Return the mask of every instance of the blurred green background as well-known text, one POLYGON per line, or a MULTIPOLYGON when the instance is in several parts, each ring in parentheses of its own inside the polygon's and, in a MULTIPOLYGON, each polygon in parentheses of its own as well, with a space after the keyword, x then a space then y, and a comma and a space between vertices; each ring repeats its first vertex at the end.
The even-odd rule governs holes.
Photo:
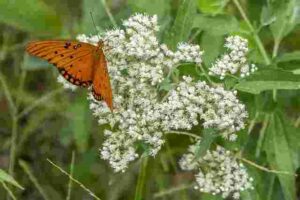
MULTIPOLYGON (((72 152, 76 155, 73 176, 103 200, 118 200, 134 199, 139 171, 140 161, 133 162, 125 173, 114 173, 107 163, 99 158, 99 149, 104 139, 103 134, 104 127, 100 127, 90 111, 85 89, 74 92, 65 91, 56 80, 58 74, 55 68, 46 63, 28 56, 24 50, 27 41, 42 39, 75 39, 77 34, 95 34, 95 29, 89 13, 94 15, 95 23, 100 33, 113 28, 115 23, 120 27, 123 20, 136 12, 158 15, 161 27, 159 39, 174 49, 180 40, 198 44, 205 52, 203 59, 207 68, 223 50, 224 38, 230 34, 238 34, 249 39, 251 62, 257 63, 259 68, 269 69, 238 88, 242 101, 246 104, 250 114, 249 123, 251 128, 241 132, 238 143, 222 144, 231 149, 243 148, 246 156, 251 160, 267 167, 280 169, 286 171, 289 165, 283 166, 279 163, 291 162, 293 166, 292 174, 299 168, 300 152, 300 93, 298 89, 300 84, 300 43, 300 0, 240 0, 239 4, 250 21, 244 19, 235 1, 217 0, 128 0, 77 0, 0 0, 0 160, 0 168, 12 175, 26 189, 22 190, 13 186, 12 181, 6 181, 7 185, 18 199, 30 200, 47 199, 66 200, 69 179, 46 161, 48 157, 68 172, 71 164, 72 152), (265 125, 265 117, 274 112, 283 125, 286 138, 277 139, 280 148, 264 146, 258 146, 260 135, 267 127, 268 137, 275 138, 270 134, 278 131, 274 124, 265 125), (286 156, 279 153, 289 151, 292 156, 291 160, 285 160, 286 156), (107 16, 107 8, 112 14, 113 20, 107 16), (254 157, 255 151, 259 151, 259 156, 254 157), (266 55, 261 51, 264 46, 266 55), (10 163, 11 159, 15 160, 14 164, 10 163), (249 138, 247 130, 251 132, 249 138), (11 158, 14 151, 15 158, 11 158), (257 42, 259 36, 261 43, 257 42)), ((168 141, 156 158, 151 158, 146 170, 146 180, 143 199, 182 200, 194 199, 213 200, 221 199, 221 197, 198 193, 192 189, 193 173, 180 171, 177 162, 181 155, 185 152, 190 140, 182 136, 168 135, 168 141)), ((256 200, 299 199, 300 177, 282 177, 250 167, 250 172, 255 180, 255 190, 242 194, 242 199, 256 200)), ((74 183, 70 199, 92 199, 88 193, 74 183)), ((196 74, 190 66, 180 67, 181 74, 196 74)), ((229 89, 235 83, 233 79, 226 79, 225 84, 229 89)), ((6 193, 4 187, 0 187, 0 199, 5 199, 6 193)))

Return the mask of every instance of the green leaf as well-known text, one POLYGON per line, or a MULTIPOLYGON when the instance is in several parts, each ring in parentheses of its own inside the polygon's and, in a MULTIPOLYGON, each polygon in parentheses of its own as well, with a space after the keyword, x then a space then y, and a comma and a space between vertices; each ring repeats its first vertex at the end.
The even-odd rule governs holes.
POLYGON ((228 2, 228 0, 209 0, 211 1, 203 0, 198 0, 198 9, 203 13, 215 15, 215 14, 222 13, 224 9, 228 2))
POLYGON ((300 128, 297 128, 293 126, 290 119, 289 119, 285 116, 283 114, 280 116, 282 119, 283 123, 286 130, 286 135, 287 139, 290 149, 291 154, 293 158, 292 161, 293 159, 294 168, 296 169, 300 167, 300 128))
POLYGON ((246 92, 254 94, 258 94, 263 91, 277 89, 277 90, 282 89, 300 89, 300 76, 292 73, 292 72, 282 70, 278 69, 273 69, 269 68, 271 69, 264 69, 257 72, 236 85, 235 88, 236 89, 240 91, 246 92))
POLYGON ((274 170, 281 171, 289 173, 290 174, 276 174, 278 177, 286 200, 296 199, 295 180, 295 175, 294 177, 295 169, 293 163, 291 150, 289 146, 289 142, 287 136, 287 130, 285 126, 281 117, 276 113, 271 115, 270 119, 269 124, 266 130, 266 136, 264 145, 264 149, 267 155, 267 160, 274 170))
POLYGON ((14 179, 14 178, 4 171, 5 170, 0 169, 0 181, 3 182, 1 181, 9 183, 23 190, 25 189, 14 179))
POLYGON ((264 6, 263 6, 260 19, 260 22, 262 26, 267 26, 273 23, 276 19, 277 18, 273 15, 272 14, 270 9, 268 8, 270 7, 264 6))
POLYGON ((221 50, 224 43, 224 40, 223 35, 215 35, 208 31, 205 31, 202 35, 201 39, 201 43, 200 45, 202 49, 203 49, 205 53, 203 55, 203 60, 206 66, 210 66, 213 61, 217 58, 220 53, 221 50))
POLYGON ((196 160, 205 155, 205 154, 210 147, 213 142, 217 136, 216 132, 218 132, 214 129, 204 129, 201 140, 197 144, 197 146, 195 152, 195 156, 194 160, 196 160))
POLYGON ((276 18, 275 22, 270 25, 270 28, 272 33, 275 40, 280 40, 293 30, 296 25, 299 24, 299 13, 298 11, 300 7, 300 2, 296 0, 292 0, 288 1, 273 1, 273 2, 270 7, 271 11, 268 11, 274 13, 275 18, 276 18))
POLYGON ((300 61, 300 51, 293 51, 295 52, 286 53, 278 57, 279 58, 275 61, 279 62, 283 62, 296 61, 300 61))
POLYGON ((224 15, 219 15, 211 17, 212 16, 207 16, 199 14, 197 15, 196 15, 193 21, 193 28, 198 28, 201 30, 209 32, 210 34, 219 35, 223 35, 231 33, 236 32, 239 30, 239 24, 236 18, 232 16, 224 15))
POLYGON ((157 14, 159 17, 163 17, 164 16, 170 11, 171 7, 170 0, 163 0, 165 1, 157 0, 150 0, 152 1, 146 0, 138 0, 140 1, 132 0, 128 0, 128 5, 132 8, 132 12, 135 13, 135 12, 144 13, 151 15, 157 14))
POLYGON ((61 22, 59 17, 54 10, 47 6, 43 1, 39 0, 13 0, 15 1, 7 0, 0 0, 0 22, 6 23, 6 24, 14 26, 22 30, 30 32, 36 34, 53 35, 58 35, 61 31, 61 22))
POLYGON ((165 36, 165 42, 171 49, 175 49, 177 43, 182 42, 187 42, 189 36, 193 27, 193 20, 195 16, 196 12, 196 1, 194 0, 181 0, 180 3, 175 20, 171 28, 167 33, 165 36))

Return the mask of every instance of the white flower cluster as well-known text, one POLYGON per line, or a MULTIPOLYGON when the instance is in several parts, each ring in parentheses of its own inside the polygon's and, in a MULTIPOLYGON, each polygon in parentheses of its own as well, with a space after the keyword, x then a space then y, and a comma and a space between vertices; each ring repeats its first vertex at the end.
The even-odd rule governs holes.
POLYGON ((210 193, 214 195, 219 194, 224 198, 231 196, 235 199, 240 199, 240 192, 249 189, 253 189, 252 184, 253 180, 248 174, 244 165, 238 162, 236 158, 234 157, 230 151, 226 151, 223 147, 218 146, 216 150, 208 151, 202 158, 196 159, 195 156, 196 149, 196 145, 190 145, 188 153, 183 155, 183 156, 179 162, 180 166, 183 170, 193 170, 197 172, 196 179, 197 186, 195 186, 195 189, 199 189, 200 192, 210 193))
POLYGON ((219 59, 216 62, 209 70, 210 70, 209 74, 211 75, 215 75, 220 76, 220 79, 224 79, 227 73, 231 74, 235 74, 239 73, 240 77, 244 77, 257 70, 257 67, 253 64, 249 65, 247 61, 248 45, 248 41, 245 39, 239 36, 230 36, 226 38, 225 48, 226 47, 229 51, 229 53, 225 54, 219 59))
POLYGON ((236 132, 244 128, 244 122, 248 115, 243 104, 240 103, 236 96, 236 91, 227 91, 220 87, 210 87, 204 82, 193 82, 191 77, 183 77, 183 81, 179 84, 177 88, 171 92, 166 102, 164 103, 163 108, 167 111, 164 113, 169 113, 165 119, 165 126, 169 127, 169 129, 184 129, 189 130, 194 126, 199 124, 198 118, 202 119, 204 128, 215 128, 221 133, 223 137, 233 141, 236 139, 236 132))
MULTIPOLYGON (((155 156, 160 149, 164 142, 163 134, 175 129, 190 129, 199 123, 198 116, 204 123, 204 127, 212 127, 217 129, 227 138, 234 140, 236 131, 240 130, 244 125, 243 121, 247 115, 243 105, 238 102, 234 92, 229 92, 219 87, 210 87, 204 82, 192 82, 191 78, 184 77, 184 81, 168 93, 165 99, 159 91, 162 82, 174 68, 183 62, 192 62, 199 66, 202 62, 201 57, 202 53, 198 45, 192 45, 184 43, 179 44, 176 51, 172 51, 164 44, 159 44, 156 34, 159 29, 156 16, 150 16, 138 14, 123 22, 124 30, 118 29, 106 32, 103 37, 105 54, 108 64, 108 69, 112 88, 114 109, 112 113, 105 103, 96 101, 90 94, 90 108, 98 119, 99 124, 110 124, 111 130, 105 130, 106 139, 101 150, 101 157, 109 162, 115 171, 124 171, 130 162, 138 157, 137 151, 139 147, 145 148, 150 155, 155 156)), ((82 35, 77 39, 81 41, 96 44, 99 37, 89 37, 82 35)))
MULTIPOLYGON (((156 35, 159 28, 157 24, 157 17, 138 14, 131 17, 123 23, 125 30, 118 29, 106 32, 103 39, 105 45, 104 49, 108 63, 108 68, 113 91, 114 110, 112 113, 104 103, 100 103, 92 99, 90 107, 93 112, 99 119, 99 124, 110 124, 114 131, 106 131, 107 140, 105 141, 101 150, 101 157, 109 161, 111 166, 117 171, 124 171, 129 162, 137 158, 135 145, 140 142, 146 144, 149 148, 149 154, 155 156, 165 141, 162 139, 163 133, 167 131, 162 119, 165 114, 159 99, 159 94, 157 89, 165 77, 164 70, 168 70, 182 62, 190 62, 201 63, 201 52, 198 45, 179 44, 177 52, 170 51, 165 44, 159 45, 156 35)), ((80 41, 91 42, 91 38, 82 35, 78 38, 80 41)))

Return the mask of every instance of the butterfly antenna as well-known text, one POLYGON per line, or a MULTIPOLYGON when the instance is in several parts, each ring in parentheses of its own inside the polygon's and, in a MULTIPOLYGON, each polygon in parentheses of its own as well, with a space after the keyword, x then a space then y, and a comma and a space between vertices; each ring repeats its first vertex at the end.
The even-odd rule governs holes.
POLYGON ((91 11, 90 14, 95 30, 96 34, 98 37, 100 42, 101 39, 98 33, 97 26, 96 28, 95 22, 93 17, 93 13, 91 11))

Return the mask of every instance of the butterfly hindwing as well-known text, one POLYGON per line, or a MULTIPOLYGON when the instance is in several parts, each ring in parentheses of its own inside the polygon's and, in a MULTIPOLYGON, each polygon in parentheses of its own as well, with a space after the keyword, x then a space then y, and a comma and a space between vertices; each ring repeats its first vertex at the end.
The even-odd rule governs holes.
POLYGON ((107 66, 107 65, 103 51, 101 50, 100 52, 98 61, 94 67, 95 67, 95 71, 93 79, 93 87, 92 89, 93 95, 95 99, 100 101, 103 100, 107 103, 108 107, 112 110, 113 108, 112 91, 108 73, 107 66))

